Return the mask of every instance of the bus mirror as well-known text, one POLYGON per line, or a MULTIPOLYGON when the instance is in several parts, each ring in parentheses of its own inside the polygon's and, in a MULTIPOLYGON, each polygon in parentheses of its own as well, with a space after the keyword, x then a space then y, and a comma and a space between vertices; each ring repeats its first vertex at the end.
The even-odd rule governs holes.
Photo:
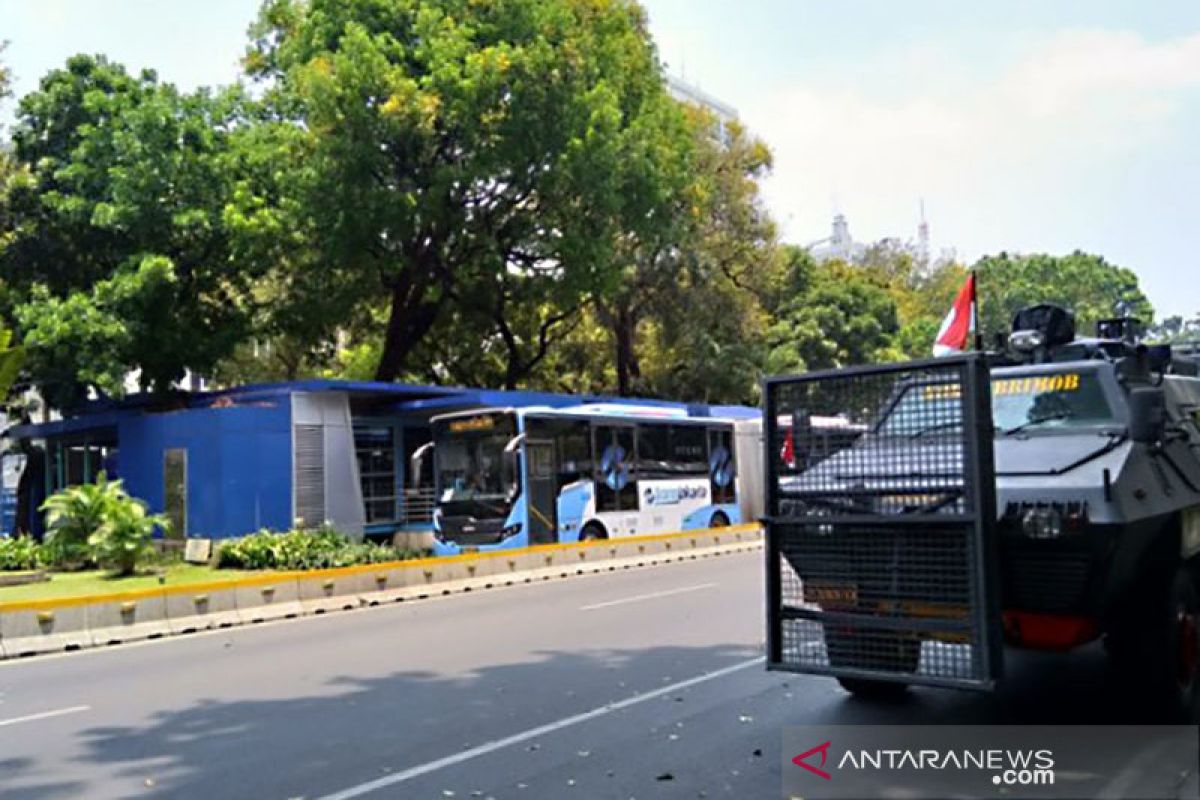
POLYGON ((1142 443, 1152 444, 1161 440, 1166 421, 1165 398, 1163 390, 1158 387, 1138 387, 1131 390, 1129 398, 1129 433, 1132 440, 1142 443))
POLYGON ((409 470, 409 483, 411 488, 418 488, 420 485, 424 461, 427 455, 433 451, 434 444, 430 442, 422 445, 415 450, 410 457, 409 470))
POLYGON ((524 433, 512 438, 504 448, 503 457, 507 462, 507 471, 509 482, 506 493, 507 502, 511 502, 519 495, 521 482, 520 474, 520 451, 524 438, 524 433))

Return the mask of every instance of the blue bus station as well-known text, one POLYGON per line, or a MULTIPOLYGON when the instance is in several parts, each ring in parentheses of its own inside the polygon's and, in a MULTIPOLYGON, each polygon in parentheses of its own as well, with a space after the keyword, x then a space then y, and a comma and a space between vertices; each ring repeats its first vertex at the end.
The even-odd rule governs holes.
POLYGON ((6 459, 17 459, 5 472, 24 471, 20 483, 8 487, 6 531, 23 530, 39 534, 44 526, 38 509, 45 497, 62 488, 92 481, 101 472, 123 481, 128 492, 172 520, 172 536, 220 539, 263 529, 279 530, 328 524, 352 536, 383 538, 408 533, 400 540, 424 545, 432 528, 434 488, 429 464, 422 475, 408 475, 412 454, 431 441, 430 418, 441 414, 487 408, 548 407, 558 409, 597 403, 660 408, 689 416, 755 419, 759 411, 744 407, 692 405, 649 399, 330 380, 305 380, 157 397, 133 395, 123 399, 94 401, 67 418, 12 427, 6 431, 6 459))

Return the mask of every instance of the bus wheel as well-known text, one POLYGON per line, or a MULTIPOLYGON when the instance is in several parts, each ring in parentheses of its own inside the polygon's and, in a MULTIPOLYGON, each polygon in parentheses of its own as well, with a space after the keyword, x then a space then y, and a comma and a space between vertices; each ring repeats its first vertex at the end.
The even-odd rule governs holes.
POLYGON ((727 527, 730 523, 728 517, 724 512, 718 511, 712 515, 709 524, 709 528, 716 528, 727 527))
POLYGON ((593 522, 589 522, 583 528, 580 535, 580 541, 593 541, 607 539, 607 534, 603 527, 597 523, 593 522))

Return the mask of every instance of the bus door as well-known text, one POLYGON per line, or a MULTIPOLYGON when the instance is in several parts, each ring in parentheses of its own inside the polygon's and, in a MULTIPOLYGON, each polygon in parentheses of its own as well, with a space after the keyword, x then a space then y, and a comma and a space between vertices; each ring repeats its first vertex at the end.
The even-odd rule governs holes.
POLYGON ((554 465, 554 441, 527 439, 525 443, 525 485, 527 493, 527 506, 528 540, 530 545, 553 543, 557 541, 556 506, 557 494, 556 476, 554 465))

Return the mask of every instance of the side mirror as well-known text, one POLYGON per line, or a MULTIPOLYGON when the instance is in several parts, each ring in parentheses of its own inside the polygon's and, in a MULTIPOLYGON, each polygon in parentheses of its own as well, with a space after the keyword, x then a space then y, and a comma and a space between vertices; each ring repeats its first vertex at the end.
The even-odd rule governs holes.
POLYGON ((414 451, 410 457, 409 468, 409 484, 411 488, 418 488, 420 484, 424 458, 434 450, 434 443, 430 442, 420 446, 414 451))
POLYGON ((1156 443, 1162 439, 1166 422, 1165 394, 1160 387, 1138 387, 1131 390, 1129 401, 1129 436, 1134 441, 1147 444, 1156 443))

